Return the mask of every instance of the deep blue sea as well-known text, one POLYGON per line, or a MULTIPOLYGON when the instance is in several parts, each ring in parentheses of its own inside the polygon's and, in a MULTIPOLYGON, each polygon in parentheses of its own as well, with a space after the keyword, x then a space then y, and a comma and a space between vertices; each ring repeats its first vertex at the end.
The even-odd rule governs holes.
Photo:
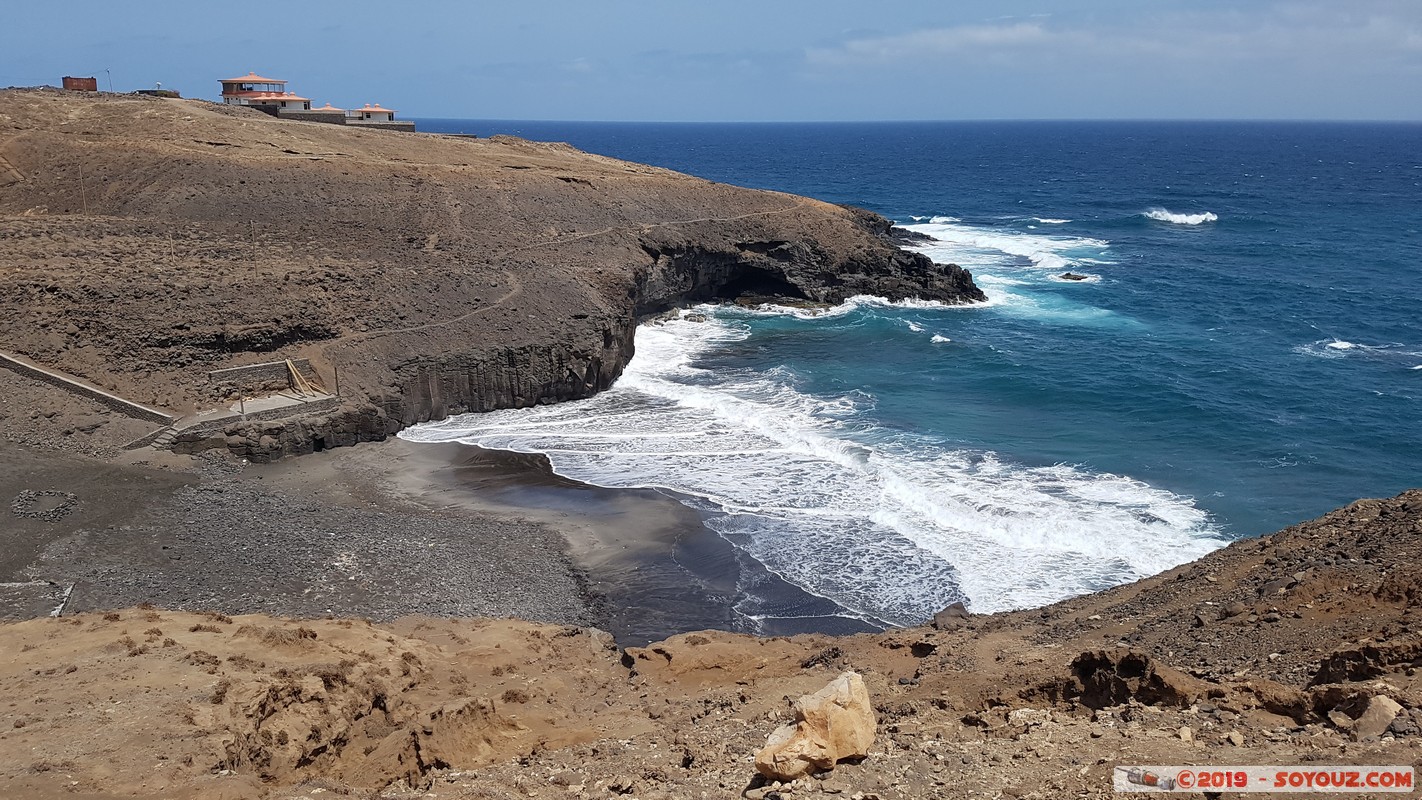
MULTIPOLYGON (((585 402, 457 419, 406 434, 548 454, 557 472, 592 484, 663 488, 708 513, 711 526, 740 552, 848 617, 876 624, 913 624, 959 597, 979 612, 1031 606, 1153 574, 1233 540, 1280 529, 1361 497, 1390 495, 1422 483, 1422 131, 1416 124, 1089 122, 810 124, 628 124, 420 120, 420 130, 521 135, 745 186, 780 190, 863 206, 934 238, 921 252, 969 268, 991 300, 972 308, 858 299, 826 313, 716 308, 704 322, 681 320, 641 329, 636 360, 613 390, 585 402)), ((747 591, 743 613, 767 631, 798 610, 771 607, 747 591)))

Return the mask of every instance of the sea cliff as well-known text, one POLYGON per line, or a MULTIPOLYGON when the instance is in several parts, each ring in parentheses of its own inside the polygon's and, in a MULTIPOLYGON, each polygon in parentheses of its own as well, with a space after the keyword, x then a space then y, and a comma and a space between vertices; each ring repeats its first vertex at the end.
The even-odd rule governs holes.
POLYGON ((746 189, 576 151, 568 145, 356 130, 274 119, 255 112, 192 101, 37 90, 1 91, 0 232, 5 280, 0 283, 0 340, 4 347, 136 400, 180 413, 225 405, 253 389, 209 380, 211 370, 287 358, 308 358, 319 383, 342 397, 338 408, 298 417, 186 428, 172 444, 180 452, 221 446, 255 461, 386 437, 402 427, 451 414, 584 398, 611 385, 633 354, 632 333, 640 318, 689 303, 755 296, 834 304, 858 293, 959 303, 985 299, 966 270, 899 249, 888 221, 872 213, 779 193, 746 189))

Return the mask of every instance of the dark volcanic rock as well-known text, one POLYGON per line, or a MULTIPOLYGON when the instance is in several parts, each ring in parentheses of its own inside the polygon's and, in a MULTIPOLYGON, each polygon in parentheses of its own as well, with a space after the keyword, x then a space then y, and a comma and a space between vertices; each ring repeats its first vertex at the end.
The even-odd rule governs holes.
POLYGON ((936 630, 952 630, 966 624, 971 615, 962 602, 954 602, 934 615, 931 624, 936 630))
POLYGON ((1204 683, 1161 663, 1147 654, 1128 650, 1117 649, 1082 653, 1072 664, 1072 671, 1079 685, 1080 701, 1089 708, 1104 708, 1121 704, 1133 699, 1147 705, 1159 704, 1186 707, 1205 694, 1206 687, 1204 683))
POLYGON ((905 245, 926 244, 935 241, 933 237, 920 232, 897 226, 893 226, 889 232, 890 237, 897 243, 905 245))

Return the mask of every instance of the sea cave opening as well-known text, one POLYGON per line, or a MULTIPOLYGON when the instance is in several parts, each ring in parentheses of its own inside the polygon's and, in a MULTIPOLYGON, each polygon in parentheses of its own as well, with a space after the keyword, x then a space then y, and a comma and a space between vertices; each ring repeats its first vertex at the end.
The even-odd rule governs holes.
POLYGON ((733 300, 744 297, 786 298, 798 300, 811 300, 801 289, 786 281, 778 274, 762 269, 749 267, 743 269, 730 280, 715 291, 716 299, 733 300))

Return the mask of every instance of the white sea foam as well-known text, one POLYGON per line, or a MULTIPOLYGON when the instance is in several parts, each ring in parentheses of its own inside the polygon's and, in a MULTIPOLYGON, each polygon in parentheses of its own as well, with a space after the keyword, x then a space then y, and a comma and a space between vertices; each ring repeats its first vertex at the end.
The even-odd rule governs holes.
POLYGON ((1322 358, 1335 359, 1343 358, 1347 355, 1344 351, 1353 347, 1352 343, 1335 340, 1321 340, 1297 346, 1293 348, 1296 353, 1322 358))
POLYGON ((803 308, 766 303, 739 309, 742 313, 771 316, 791 316, 802 319, 821 319, 841 317, 863 308, 890 308, 936 310, 976 309, 997 305, 993 300, 951 305, 938 301, 913 298, 894 300, 872 295, 855 295, 836 306, 803 308))
MULTIPOLYGON (((1027 281, 1003 277, 979 272, 973 277, 989 298, 989 304, 1002 316, 1034 320, 1053 324, 1126 330, 1135 330, 1144 327, 1138 320, 1055 293, 1032 293, 1030 287, 1044 281, 1027 281)), ((1063 280, 1052 274, 1046 279, 1053 282, 1063 280)))
POLYGON ((1293 347, 1294 352, 1313 357, 1328 359, 1341 359, 1357 357, 1400 366, 1403 362, 1410 363, 1418 358, 1422 358, 1422 348, 1394 342, 1374 345, 1362 344, 1336 338, 1328 338, 1293 347))
POLYGON ((1085 237, 1050 236, 962 224, 960 220, 950 217, 934 217, 930 222, 904 226, 909 229, 933 237, 933 242, 918 244, 913 247, 939 263, 955 263, 972 268, 1001 266, 1003 254, 1016 257, 1035 267, 1052 270, 1061 270, 1069 267, 1078 256, 1096 256, 1109 247, 1109 242, 1085 237))
MULTIPOLYGON (((1061 281, 1060 273, 1065 271, 1082 272, 1078 265, 1086 263, 1105 264, 1114 263, 1100 258, 1111 247, 1108 241, 1084 237, 1042 235, 1005 229, 964 224, 951 217, 936 217, 930 222, 904 226, 931 237, 933 241, 916 244, 911 247, 939 263, 955 263, 972 269, 975 281, 989 297, 988 302, 973 307, 995 306, 1004 315, 1041 320, 1053 324, 1134 329, 1143 327, 1142 323, 1113 311, 1088 304, 1082 297, 1062 297, 1059 292, 1047 293, 1033 292, 1031 287, 1061 281)), ((1101 277, 1087 272, 1088 278, 1082 283, 1098 283, 1101 277)))
POLYGON ((1149 219, 1176 224, 1189 225, 1199 225, 1205 223, 1218 221, 1218 217, 1215 213, 1206 211, 1201 213, 1191 214, 1175 213, 1162 208, 1150 208, 1142 214, 1149 219))
POLYGON ((1066 224, 1072 221, 1068 219, 1040 218, 1034 216, 1033 220, 1041 224, 1066 224))
POLYGON ((933 334, 929 340, 933 343, 948 343, 952 341, 951 338, 943 336, 939 334, 933 334))
POLYGON ((814 594, 830 598, 856 616, 888 623, 915 624, 965 592, 977 612, 1032 606, 1146 576, 1199 556, 1223 543, 1205 515, 1190 500, 1125 477, 1094 473, 1066 465, 1031 467, 1010 463, 989 452, 956 449, 940 441, 876 427, 867 416, 874 399, 860 392, 821 398, 799 391, 785 370, 712 372, 696 367, 697 356, 747 338, 745 325, 705 307, 706 323, 675 320, 638 329, 636 356, 613 388, 589 400, 458 417, 409 429, 399 435, 414 441, 461 441, 496 449, 546 453, 558 474, 601 486, 663 488, 697 499, 719 512, 707 524, 772 572, 814 594))
POLYGON ((975 275, 975 281, 982 287, 994 287, 998 288, 1005 287, 1032 286, 1036 281, 1031 281, 984 273, 975 275))

